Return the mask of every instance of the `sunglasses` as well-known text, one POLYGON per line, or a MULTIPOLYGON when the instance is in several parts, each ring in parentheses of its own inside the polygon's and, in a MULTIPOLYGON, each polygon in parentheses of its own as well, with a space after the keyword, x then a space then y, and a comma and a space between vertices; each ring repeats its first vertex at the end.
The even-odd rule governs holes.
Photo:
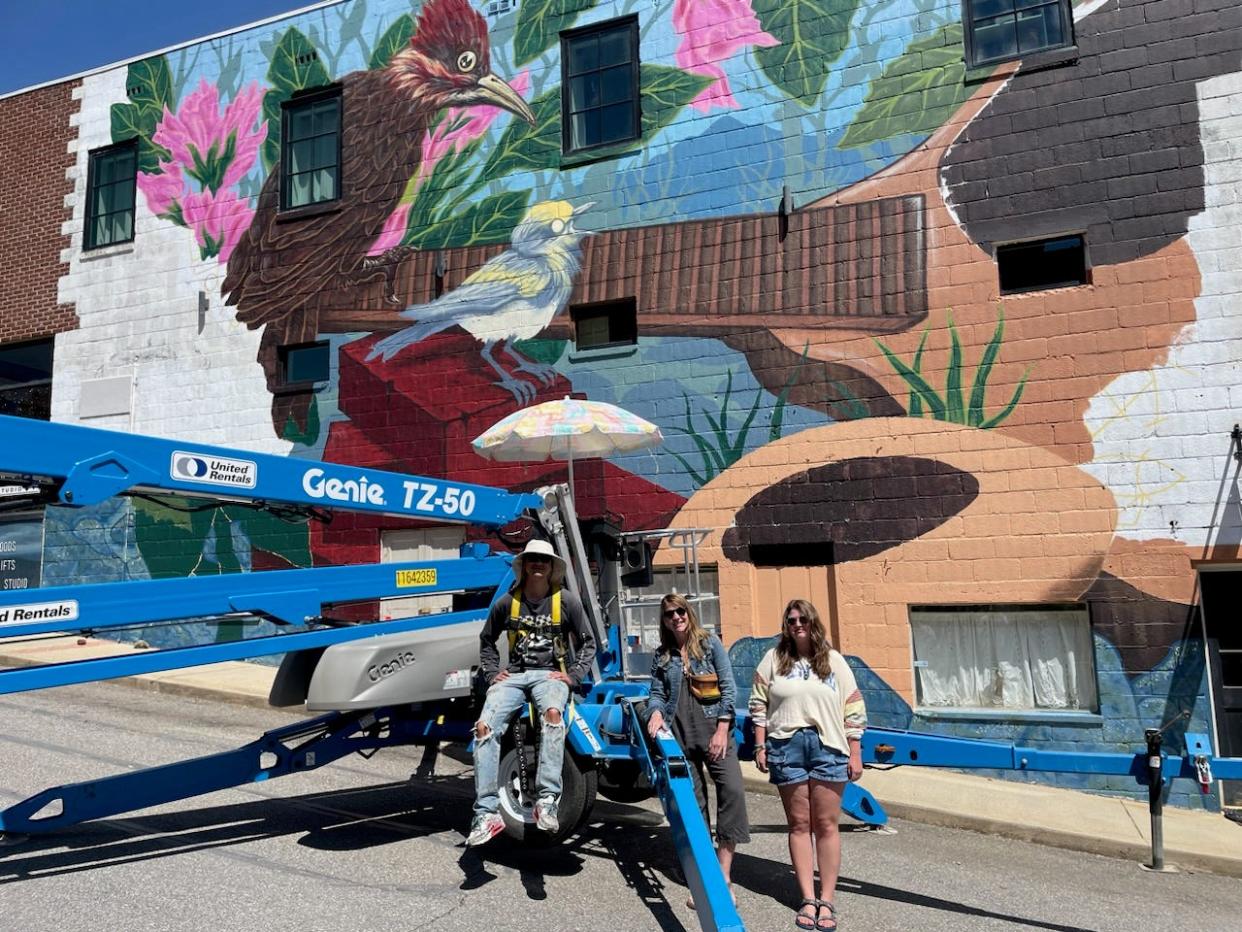
POLYGON ((685 616, 688 614, 686 609, 681 607, 676 607, 664 611, 661 617, 665 620, 669 620, 679 616, 685 616))
POLYGON ((793 627, 810 626, 810 620, 801 616, 790 616, 785 619, 787 626, 793 627))
POLYGON ((535 564, 550 565, 552 561, 549 557, 540 555, 528 555, 523 558, 524 563, 529 564, 535 564))

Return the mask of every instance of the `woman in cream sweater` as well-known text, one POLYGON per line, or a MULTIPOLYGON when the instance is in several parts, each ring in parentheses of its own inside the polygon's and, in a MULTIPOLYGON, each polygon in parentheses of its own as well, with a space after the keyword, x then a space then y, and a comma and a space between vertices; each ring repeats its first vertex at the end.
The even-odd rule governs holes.
POLYGON ((798 929, 832 932, 837 928, 835 890, 840 864, 839 821, 844 784, 862 775, 860 741, 866 722, 865 707, 853 674, 843 656, 833 648, 815 607, 805 600, 794 599, 784 609, 780 641, 757 665, 749 707, 755 727, 756 765, 778 787, 788 822, 790 855, 802 898, 794 923, 798 929), (814 868, 817 860, 820 874, 820 896, 814 896, 814 868))

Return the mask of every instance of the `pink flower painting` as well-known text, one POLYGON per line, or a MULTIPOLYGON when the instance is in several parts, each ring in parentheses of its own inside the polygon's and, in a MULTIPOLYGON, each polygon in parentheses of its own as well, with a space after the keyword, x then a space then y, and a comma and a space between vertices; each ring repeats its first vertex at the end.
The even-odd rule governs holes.
POLYGON ((254 213, 247 200, 232 189, 251 171, 267 133, 267 123, 260 118, 263 94, 256 81, 240 91, 221 112, 218 89, 204 80, 183 101, 175 114, 166 107, 151 140, 171 153, 171 161, 161 161, 159 173, 139 172, 138 183, 152 212, 193 230, 203 259, 217 255, 223 264, 248 226, 254 213))
POLYGON ((674 0, 672 18, 675 31, 683 38, 675 54, 676 65, 688 72, 715 78, 713 82, 691 101, 691 106, 705 113, 714 107, 739 109, 721 64, 743 49, 755 46, 772 47, 781 43, 762 28, 749 0, 674 0))

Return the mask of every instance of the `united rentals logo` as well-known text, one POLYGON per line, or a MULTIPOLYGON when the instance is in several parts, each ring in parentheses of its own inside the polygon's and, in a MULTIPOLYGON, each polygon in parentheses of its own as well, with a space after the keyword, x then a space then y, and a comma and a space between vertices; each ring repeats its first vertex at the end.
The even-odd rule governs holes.
POLYGON ((0 624, 39 621, 73 621, 79 618, 79 606, 77 600, 66 600, 57 602, 38 603, 10 606, 0 606, 0 624))
POLYGON ((238 460, 191 452, 174 451, 171 458, 170 473, 172 479, 189 482, 247 488, 252 490, 257 484, 257 465, 254 461, 238 460))

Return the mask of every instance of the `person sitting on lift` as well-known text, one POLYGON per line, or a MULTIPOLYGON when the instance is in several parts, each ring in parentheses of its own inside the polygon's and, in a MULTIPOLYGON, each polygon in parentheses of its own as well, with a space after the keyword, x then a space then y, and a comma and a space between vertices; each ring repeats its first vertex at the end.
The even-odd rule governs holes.
POLYGON ((505 829, 499 812, 500 737, 523 704, 533 700, 542 719, 541 746, 536 778, 537 800, 534 809, 536 826, 546 832, 557 833, 565 737, 564 711, 571 687, 577 687, 590 668, 597 648, 579 598, 562 588, 567 566, 548 541, 531 540, 513 562, 517 586, 493 604, 480 637, 480 667, 489 686, 479 720, 474 728, 476 799, 468 846, 485 844, 505 829), (500 670, 497 641, 503 631, 509 635, 508 668, 500 670), (572 638, 574 653, 571 661, 567 648, 572 638))

